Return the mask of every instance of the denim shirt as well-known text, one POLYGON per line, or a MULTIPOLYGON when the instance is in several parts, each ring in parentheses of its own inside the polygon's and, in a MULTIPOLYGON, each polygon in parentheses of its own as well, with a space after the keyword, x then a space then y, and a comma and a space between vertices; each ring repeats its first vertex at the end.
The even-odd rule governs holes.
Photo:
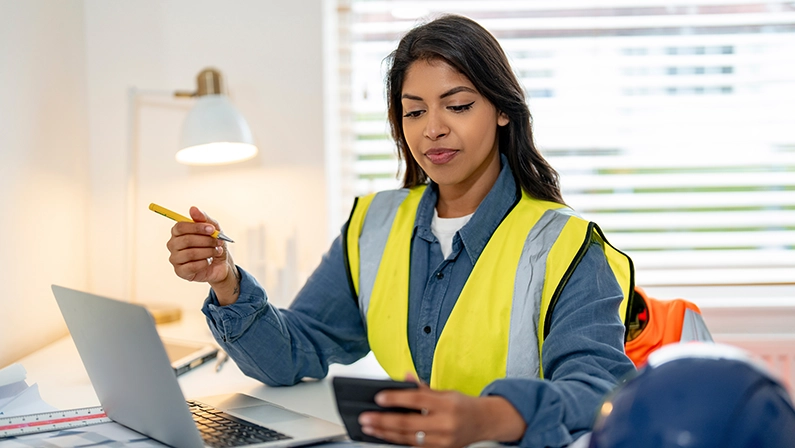
MULTIPOLYGON (((619 379, 635 369, 623 349, 624 327, 618 314, 622 293, 599 245, 592 244, 566 285, 553 312, 550 332, 543 344, 543 368, 545 379, 499 379, 487 386, 480 395, 500 395, 512 404, 524 418, 528 428, 518 445, 528 447, 565 446, 590 429, 597 409, 604 395, 616 385, 619 379)), ((351 364, 371 351, 354 292, 350 289, 343 257, 342 236, 336 238, 318 266, 288 309, 278 309, 268 302, 266 292, 253 277, 241 268, 240 294, 237 303, 220 307, 212 289, 202 309, 214 336, 245 374, 270 385, 293 385, 305 377, 324 378, 331 363, 351 364)), ((518 191, 511 171, 503 156, 502 169, 497 181, 470 220, 454 237, 452 253, 444 260, 438 241, 429 229, 438 193, 434 183, 423 193, 417 213, 412 241, 409 298, 408 337, 410 350, 418 374, 423 381, 429 382, 434 351, 441 332, 474 265, 493 232, 516 200, 518 191)))

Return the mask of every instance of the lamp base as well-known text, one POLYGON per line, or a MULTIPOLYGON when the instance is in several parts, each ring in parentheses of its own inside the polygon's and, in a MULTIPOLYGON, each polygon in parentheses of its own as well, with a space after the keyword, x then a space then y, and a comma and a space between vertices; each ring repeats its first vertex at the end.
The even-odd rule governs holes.
POLYGON ((156 324, 160 324, 178 321, 181 319, 182 313, 181 308, 175 305, 163 304, 153 304, 143 304, 144 306, 152 316, 156 324))

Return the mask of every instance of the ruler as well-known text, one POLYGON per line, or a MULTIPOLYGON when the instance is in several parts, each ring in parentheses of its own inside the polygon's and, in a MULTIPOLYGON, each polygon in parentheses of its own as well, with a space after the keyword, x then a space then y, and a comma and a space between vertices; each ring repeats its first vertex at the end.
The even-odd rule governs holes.
POLYGON ((101 407, 89 407, 69 410, 57 411, 11 417, 0 417, 0 438, 57 430, 80 427, 112 421, 101 407))

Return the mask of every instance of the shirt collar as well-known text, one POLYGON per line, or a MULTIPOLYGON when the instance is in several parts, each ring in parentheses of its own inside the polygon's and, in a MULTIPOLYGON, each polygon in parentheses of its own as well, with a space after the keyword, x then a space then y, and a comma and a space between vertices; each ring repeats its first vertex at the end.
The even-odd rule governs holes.
MULTIPOLYGON (((515 204, 518 192, 516 183, 506 157, 500 153, 501 163, 501 171, 494 185, 478 207, 470 220, 459 232, 464 248, 467 252, 473 265, 477 260, 494 232, 505 217, 515 204)), ((432 180, 422 195, 417 211, 414 229, 416 235, 429 234, 434 210, 438 197, 438 187, 432 180)))

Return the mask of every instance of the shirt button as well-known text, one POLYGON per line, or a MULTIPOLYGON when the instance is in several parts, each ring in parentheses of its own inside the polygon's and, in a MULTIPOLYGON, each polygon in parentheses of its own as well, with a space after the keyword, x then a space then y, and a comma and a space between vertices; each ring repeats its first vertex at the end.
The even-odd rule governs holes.
POLYGON ((436 274, 436 278, 440 280, 444 278, 444 276, 443 272, 439 272, 436 274))
POLYGON ((429 334, 431 331, 431 327, 429 326, 425 326, 423 329, 423 331, 427 334, 429 334))

